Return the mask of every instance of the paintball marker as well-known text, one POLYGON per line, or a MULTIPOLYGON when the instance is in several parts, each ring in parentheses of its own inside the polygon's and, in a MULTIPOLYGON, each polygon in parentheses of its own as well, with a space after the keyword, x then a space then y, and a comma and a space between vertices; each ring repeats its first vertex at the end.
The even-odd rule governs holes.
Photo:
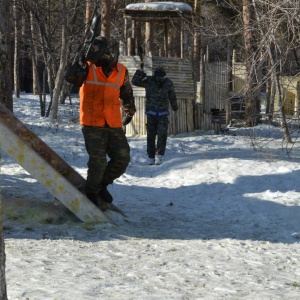
POLYGON ((88 56, 90 52, 94 41, 96 37, 100 34, 101 26, 101 16, 99 15, 93 17, 90 27, 91 37, 84 42, 84 46, 80 54, 80 59, 82 63, 85 63, 88 56))
POLYGON ((84 63, 86 62, 86 58, 87 58, 92 48, 95 38, 100 34, 101 26, 101 16, 99 15, 93 17, 90 29, 91 34, 92 34, 90 38, 84 41, 84 45, 82 51, 81 49, 80 58, 81 62, 84 63))
POLYGON ((101 17, 102 16, 98 15, 93 17, 90 27, 91 36, 87 39, 84 42, 84 44, 81 51, 77 51, 77 54, 76 54, 72 64, 68 67, 64 78, 68 82, 78 87, 80 87, 85 79, 87 74, 86 64, 87 58, 91 51, 93 43, 96 37, 100 34, 101 26, 101 17), (82 62, 82 66, 78 66, 78 62, 82 62))

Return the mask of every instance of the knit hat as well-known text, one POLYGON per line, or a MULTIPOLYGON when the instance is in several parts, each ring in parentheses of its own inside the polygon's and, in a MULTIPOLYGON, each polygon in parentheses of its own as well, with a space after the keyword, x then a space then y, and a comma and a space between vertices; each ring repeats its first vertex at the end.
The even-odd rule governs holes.
POLYGON ((161 66, 160 66, 156 68, 154 74, 154 76, 159 77, 165 77, 166 75, 166 73, 163 67, 161 66))

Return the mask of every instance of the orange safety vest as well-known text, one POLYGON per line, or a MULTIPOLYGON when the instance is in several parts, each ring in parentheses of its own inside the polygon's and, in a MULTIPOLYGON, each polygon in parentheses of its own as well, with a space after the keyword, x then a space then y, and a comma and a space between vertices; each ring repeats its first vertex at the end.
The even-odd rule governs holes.
POLYGON ((120 97, 120 88, 123 84, 126 72, 126 67, 118 62, 116 66, 108 77, 104 74, 101 67, 97 67, 93 64, 90 64, 89 71, 86 79, 80 89, 80 124, 88 126, 105 126, 106 122, 111 128, 118 128, 122 127, 121 104, 120 97))

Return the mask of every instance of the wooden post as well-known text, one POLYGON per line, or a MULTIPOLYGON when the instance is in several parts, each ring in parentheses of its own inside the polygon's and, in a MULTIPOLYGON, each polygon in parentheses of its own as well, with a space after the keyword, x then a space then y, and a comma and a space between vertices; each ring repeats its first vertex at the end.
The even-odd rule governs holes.
POLYGON ((232 44, 230 40, 228 41, 227 54, 227 59, 228 77, 228 82, 226 92, 226 125, 229 125, 231 122, 231 116, 230 93, 232 89, 232 44))
POLYGON ((135 49, 136 39, 136 22, 134 19, 132 22, 131 42, 132 43, 131 46, 131 51, 130 55, 135 55, 136 53, 135 49))
POLYGON ((128 21, 125 17, 124 22, 124 29, 125 27, 124 34, 124 51, 127 51, 122 55, 126 55, 130 54, 128 52, 127 37, 127 35, 128 21))
POLYGON ((135 32, 135 54, 139 53, 138 52, 138 42, 143 48, 142 35, 142 22, 138 21, 137 23, 136 21, 135 32))
POLYGON ((184 40, 183 35, 183 21, 181 18, 180 23, 181 21, 180 36, 180 57, 183 58, 184 58, 184 44, 183 46, 184 41, 182 40, 184 40))
POLYGON ((169 21, 165 20, 164 23, 164 54, 166 58, 168 55, 168 26, 167 22, 169 21))
POLYGON ((152 41, 152 24, 150 22, 146 22, 145 27, 145 55, 152 57, 153 42, 152 41))

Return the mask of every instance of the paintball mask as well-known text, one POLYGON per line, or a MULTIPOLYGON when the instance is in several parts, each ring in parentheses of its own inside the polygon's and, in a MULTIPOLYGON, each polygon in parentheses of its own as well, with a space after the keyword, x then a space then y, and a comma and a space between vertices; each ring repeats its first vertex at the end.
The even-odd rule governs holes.
POLYGON ((160 66, 156 68, 154 73, 154 77, 155 79, 158 83, 162 83, 165 78, 166 74, 166 73, 163 67, 160 66))
POLYGON ((112 56, 109 49, 107 41, 105 37, 99 37, 94 40, 92 47, 92 50, 89 55, 88 54, 87 60, 99 67, 99 66, 104 67, 109 66, 112 59, 112 56))

